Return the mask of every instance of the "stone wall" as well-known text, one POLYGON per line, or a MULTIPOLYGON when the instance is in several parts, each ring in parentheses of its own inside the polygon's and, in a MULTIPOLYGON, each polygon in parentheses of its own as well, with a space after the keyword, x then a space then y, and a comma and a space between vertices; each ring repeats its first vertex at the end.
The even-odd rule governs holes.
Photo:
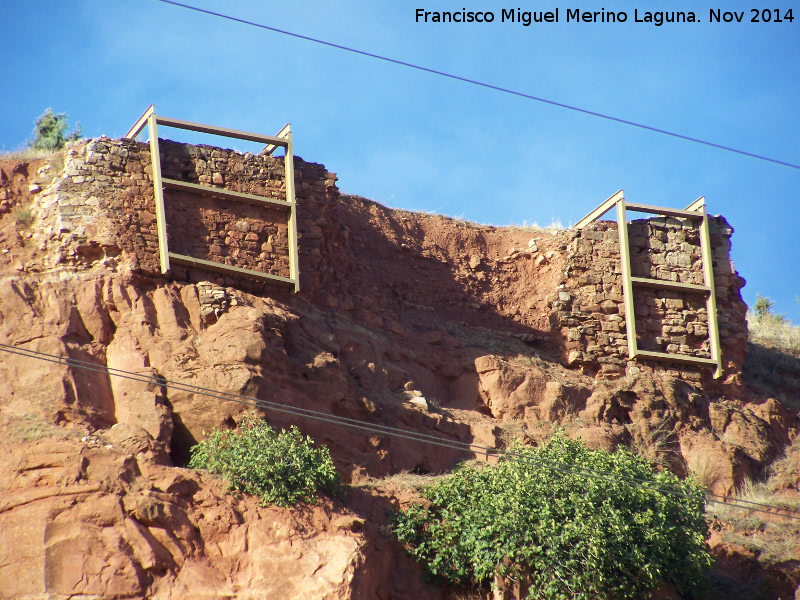
MULTIPOLYGON (((88 254, 93 258, 123 252, 146 275, 160 275, 156 218, 149 145, 126 139, 99 138, 80 142, 68 147, 64 173, 41 195, 40 203, 44 237, 61 246, 59 260, 68 263, 88 254)), ((289 277, 288 211, 280 206, 274 207, 165 189, 165 206, 169 251, 220 263, 285 277, 289 277)), ((201 145, 196 146, 160 140, 162 177, 285 200, 284 162, 282 157, 261 156, 201 145)), ((302 283, 305 269, 310 269, 311 280, 318 262, 325 229, 331 221, 330 214, 338 198, 335 174, 328 173, 324 167, 295 157, 295 183, 298 208, 298 236, 302 240, 300 270, 302 283)), ((198 280, 210 276, 206 273, 173 265, 173 277, 198 280)), ((222 283, 233 284, 233 278, 212 276, 222 283)))
MULTIPOLYGON (((168 231, 169 249, 174 252, 233 266, 241 267, 289 278, 288 211, 280 206, 267 206, 165 189, 165 208, 168 231)), ((285 199, 284 164, 281 158, 264 158, 250 154, 240 154, 206 146, 193 146, 165 141, 160 147, 163 177, 277 199, 285 199)))
MULTIPOLYGON (((158 245, 149 145, 125 139, 98 138, 77 143, 68 147, 64 172, 38 198, 44 244, 58 246, 47 254, 63 266, 126 256, 125 262, 145 275, 159 276, 158 245)), ((617 377, 643 365, 627 359, 627 343, 617 227, 615 222, 598 221, 583 229, 560 232, 557 247, 566 268, 559 288, 546 291, 551 329, 563 347, 565 363, 605 377, 617 377)), ((281 276, 288 276, 287 214, 285 210, 167 189, 165 195, 169 247, 172 252, 281 276)), ((321 297, 330 307, 340 303, 330 297, 330 282, 347 277, 343 251, 350 231, 339 222, 337 178, 322 166, 295 157, 295 168, 301 288, 308 298, 321 297)), ((281 199, 285 197, 283 158, 161 141, 163 177, 281 199)), ((638 346, 643 349, 709 358, 708 325, 704 296, 636 287, 635 303, 638 346)), ((633 221, 629 227, 632 275, 690 283, 703 283, 698 231, 690 221, 664 217, 633 221)), ((733 270, 729 257, 731 228, 722 217, 714 217, 710 226, 722 353, 726 374, 739 372, 747 350, 746 309, 738 291, 745 283, 733 270)), ((274 285, 173 265, 170 276, 180 280, 203 281, 255 291, 283 289, 274 285)), ((680 375, 696 379, 711 370, 680 366, 680 375)), ((651 363, 654 368, 676 368, 651 363)))
MULTIPOLYGON (((614 376, 640 368, 642 364, 628 360, 627 340, 617 222, 599 221, 579 230, 565 233, 571 238, 566 270, 567 281, 552 302, 552 319, 564 340, 568 364, 614 376)), ((634 302, 638 347, 642 349, 709 358, 708 321, 704 294, 685 293, 634 286, 634 302)), ((669 217, 630 221, 631 272, 634 277, 656 278, 676 282, 703 284, 703 271, 697 222, 669 217)), ((739 291, 745 282, 734 271, 729 255, 732 229, 721 216, 709 220, 722 355, 726 374, 739 372, 746 353, 747 334, 745 318, 746 308, 739 291)), ((679 368, 682 374, 695 379, 701 376, 701 369, 685 366, 679 368)))

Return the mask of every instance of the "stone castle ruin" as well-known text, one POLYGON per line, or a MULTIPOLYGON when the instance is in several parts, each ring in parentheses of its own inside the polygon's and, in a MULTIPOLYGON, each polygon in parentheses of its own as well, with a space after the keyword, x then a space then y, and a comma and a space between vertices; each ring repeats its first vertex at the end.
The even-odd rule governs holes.
MULTIPOLYGON (((7 459, 0 463, 3 507, 0 512, 0 597, 182 598, 187 597, 441 598, 445 589, 425 583, 405 547, 385 534, 388 508, 416 501, 417 483, 402 483, 407 474, 432 475, 448 472, 463 460, 493 461, 507 448, 542 445, 557 429, 595 449, 629 448, 659 468, 695 478, 713 494, 729 496, 766 474, 771 498, 789 501, 797 485, 797 360, 753 340, 748 360, 746 309, 730 256, 732 229, 722 216, 708 216, 703 199, 678 209, 648 206, 617 192, 574 226, 564 230, 494 226, 382 206, 368 199, 339 193, 336 174, 294 155, 288 126, 272 137, 163 118, 150 108, 125 137, 80 140, 47 159, 0 159, 0 343, 6 351, 0 366, 0 419, 7 459), (186 466, 196 444, 214 430, 234 430, 252 410, 276 429, 294 427, 328 450, 350 493, 296 510, 264 505, 248 494, 230 496, 222 480, 186 466), (159 139, 158 125, 242 137, 266 145, 258 154, 159 139), (136 141, 136 132, 147 126, 150 140, 136 141)), ((798 561, 766 562, 748 546, 713 534, 709 540, 724 578, 734 569, 749 594, 755 573, 768 573, 772 597, 795 597, 798 561)), ((750 517, 739 531, 751 539, 750 517)))
MULTIPOLYGON (((62 265, 90 261, 119 261, 122 255, 143 275, 195 282, 211 279, 228 286, 243 286, 248 290, 282 295, 295 291, 333 306, 326 284, 342 276, 336 269, 351 232, 337 219, 337 205, 341 200, 334 175, 321 166, 292 156, 289 142, 286 157, 243 153, 202 145, 157 141, 158 165, 153 164, 154 145, 135 141, 132 137, 117 139, 102 138, 79 141, 68 147, 64 171, 39 199, 44 236, 53 249, 49 259, 62 265)), ((745 282, 733 270, 729 254, 732 229, 722 217, 707 217, 703 203, 657 217, 632 221, 624 228, 622 245, 618 223, 595 219, 625 199, 618 193, 576 227, 552 234, 557 238, 546 261, 560 264, 561 273, 551 288, 536 292, 546 298, 548 333, 562 347, 564 364, 601 377, 615 378, 645 368, 671 369, 688 379, 737 376, 746 353, 746 308, 738 292, 745 282)), ((541 260, 533 243, 527 250, 517 250, 503 260, 541 260)), ((159 119, 151 111, 138 123, 159 119)), ((490 268, 503 269, 501 259, 490 268)))

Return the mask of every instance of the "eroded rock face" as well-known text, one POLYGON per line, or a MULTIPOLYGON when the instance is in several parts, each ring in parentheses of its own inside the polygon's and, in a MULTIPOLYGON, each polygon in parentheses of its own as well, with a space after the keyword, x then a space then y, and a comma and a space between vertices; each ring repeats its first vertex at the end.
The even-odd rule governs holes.
POLYGON ((536 368, 518 368, 492 356, 483 356, 476 359, 475 367, 480 379, 481 396, 493 417, 501 419, 505 417, 512 418, 520 418, 524 417, 526 409, 538 405, 544 394, 547 376, 536 368))
POLYGON ((156 464, 147 453, 157 442, 141 429, 120 434, 114 426, 98 447, 72 438, 46 439, 30 444, 3 444, 4 460, 0 468, 0 570, 0 598, 76 597, 81 595, 105 599, 140 598, 263 598, 346 599, 387 597, 430 598, 437 590, 425 587, 411 563, 405 562, 406 576, 413 576, 408 595, 386 595, 385 587, 392 582, 391 563, 403 556, 401 548, 384 539, 375 526, 345 509, 340 502, 327 501, 297 510, 259 506, 256 498, 235 498, 225 492, 222 482, 196 472, 156 464), (378 571, 368 578, 363 571, 368 568, 378 571), (135 448, 144 452, 126 453, 135 448))
MULTIPOLYGON (((726 363, 726 381, 716 386, 696 373, 627 365, 617 277, 597 278, 576 252, 582 247, 611 265, 614 230, 604 225, 593 236, 507 231, 396 211, 350 196, 337 205, 332 180, 314 170, 324 203, 300 207, 302 293, 294 296, 203 272, 176 269, 171 278, 145 277, 137 254, 113 249, 112 239, 94 240, 88 228, 64 247, 56 232, 17 232, 9 217, 0 217, 0 242, 13 258, 0 255, 0 343, 83 362, 69 366, 6 353, 0 361, 0 423, 11 433, 0 469, 0 592, 9 598, 84 594, 105 598, 176 597, 435 598, 440 591, 423 585, 404 552, 378 532, 391 505, 364 499, 327 502, 292 513, 227 496, 215 481, 183 469, 190 447, 215 428, 233 428, 255 398, 477 445, 467 453, 259 409, 259 413, 279 428, 294 424, 329 448, 345 481, 358 482, 404 470, 434 474, 514 442, 537 443, 559 426, 596 448, 626 446, 679 473, 695 472, 716 493, 727 494, 763 469, 797 433, 798 416, 777 402, 744 396, 738 376, 741 322, 727 322, 733 358, 726 363), (173 381, 237 397, 235 402, 174 385, 173 381), (106 367, 135 375, 129 380, 102 371, 106 367)), ((700 311, 684 315, 698 338, 689 340, 702 352, 700 311)), ((739 279, 730 271, 729 315, 736 316, 739 279)), ((646 309, 672 317, 685 308, 672 300, 646 309)), ((656 227, 675 245, 678 227, 656 227)), ((670 344, 684 334, 670 330, 670 344)))

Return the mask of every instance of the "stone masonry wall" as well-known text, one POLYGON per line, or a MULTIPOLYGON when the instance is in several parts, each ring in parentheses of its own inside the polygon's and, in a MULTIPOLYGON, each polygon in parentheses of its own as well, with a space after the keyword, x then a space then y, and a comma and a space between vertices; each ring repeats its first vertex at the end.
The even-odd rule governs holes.
MULTIPOLYGON (((52 246, 48 255, 62 267, 95 260, 116 261, 121 253, 129 265, 145 275, 159 276, 158 245, 149 145, 125 139, 100 138, 76 143, 68 147, 64 172, 37 198, 43 247, 52 246)), ((617 377, 643 367, 628 358, 617 224, 600 220, 583 229, 561 231, 560 252, 566 253, 563 284, 548 297, 553 331, 563 345, 565 363, 605 377, 617 377)), ((201 195, 165 190, 168 242, 172 252, 282 276, 288 276, 287 211, 201 195)), ((295 157, 295 168, 301 288, 307 297, 326 297, 325 283, 344 276, 342 252, 350 231, 338 221, 336 177, 321 166, 295 157)), ((281 199, 285 196, 283 158, 257 156, 206 146, 194 146, 161 140, 163 177, 281 199)), ((639 348, 708 358, 708 324, 704 295, 635 287, 637 341, 639 348)), ((629 223, 632 275, 690 283, 703 283, 698 231, 692 222, 662 217, 629 223)), ((731 228, 722 217, 713 217, 710 228, 722 353, 726 374, 739 372, 747 351, 746 308, 738 292, 745 282, 734 271, 729 258, 731 228)), ((275 285, 173 265, 171 277, 194 282, 209 280, 218 285, 242 287, 250 291, 273 289, 275 285)), ((697 379, 711 370, 680 366, 680 376, 697 379)), ((654 368, 678 369, 673 365, 648 364, 654 368)))
MULTIPOLYGON (((58 260, 67 263, 87 255, 94 257, 124 253, 146 275, 160 275, 156 217, 149 144, 123 139, 98 138, 77 143, 68 148, 64 172, 42 195, 40 202, 44 236, 62 247, 58 260)), ((164 189, 168 244, 171 252, 284 277, 289 277, 287 209, 164 189)), ((285 200, 284 162, 282 157, 265 157, 202 145, 195 146, 160 140, 162 177, 285 200)), ((301 240, 301 283, 304 274, 312 276, 318 262, 325 228, 331 226, 330 214, 338 198, 335 175, 327 172, 324 167, 295 157, 295 184, 298 207, 298 235, 301 240)), ((210 278, 229 285, 235 281, 232 277, 211 275, 175 265, 172 276, 197 280, 210 278)))
MULTIPOLYGON (((289 277, 288 211, 278 206, 267 206, 165 189, 165 206, 170 251, 233 266, 289 277)), ((282 159, 264 158, 249 154, 245 155, 206 146, 193 146, 171 142, 165 142, 160 145, 162 172, 163 177, 283 200, 285 196, 284 164, 282 159)))
MULTIPOLYGON (((583 229, 566 232, 572 239, 568 246, 567 281, 552 304, 552 317, 565 341, 568 364, 598 371, 605 375, 616 376, 641 368, 641 363, 628 360, 625 316, 617 226, 615 222, 599 221, 583 229)), ((684 293, 634 286, 634 302, 638 347, 642 349, 709 358, 708 319, 704 294, 684 293)), ((662 279, 675 282, 703 284, 703 271, 697 222, 667 216, 629 222, 632 276, 662 279)), ((713 217, 709 223, 723 364, 725 373, 738 372, 746 355, 747 335, 745 319, 746 307, 739 292, 745 281, 734 272, 729 255, 732 229, 722 217, 713 217)), ((679 369, 682 374, 695 379, 700 377, 700 369, 684 366, 679 369)))

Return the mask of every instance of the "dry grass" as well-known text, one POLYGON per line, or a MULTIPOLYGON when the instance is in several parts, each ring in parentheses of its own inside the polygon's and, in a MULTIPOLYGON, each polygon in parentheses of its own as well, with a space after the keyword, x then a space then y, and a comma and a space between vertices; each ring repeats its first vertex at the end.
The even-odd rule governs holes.
POLYGON ((681 455, 679 442, 674 432, 674 425, 665 419, 655 428, 645 434, 641 433, 634 425, 626 426, 631 435, 631 440, 629 446, 630 451, 643 457, 652 464, 667 468, 681 455))
POLYGON ((466 588, 452 588, 445 591, 445 600, 481 600, 487 597, 486 595, 479 590, 466 588))
POLYGON ((533 232, 543 232, 551 234, 559 232, 566 229, 559 219, 553 219, 551 223, 543 227, 538 224, 535 220, 531 223, 524 221, 520 224, 511 224, 507 227, 519 230, 533 232))
MULTIPOLYGON (((794 410, 800 409, 800 327, 777 319, 758 320, 754 314, 749 314, 748 321, 750 349, 743 370, 744 381, 749 388, 763 397, 772 397, 794 410)), ((721 504, 709 504, 707 515, 718 524, 724 541, 739 545, 753 552, 761 566, 765 568, 800 559, 800 518, 792 518, 721 504)), ((761 482, 745 482, 734 499, 765 504, 800 512, 800 441, 785 448, 784 456, 772 464, 761 482)), ((755 581, 752 595, 727 595, 732 598, 774 597, 762 594, 755 581)))
POLYGON ((767 478, 765 484, 767 490, 772 493, 793 489, 797 490, 798 484, 800 484, 800 441, 785 448, 783 457, 773 462, 769 469, 767 478))
POLYGON ((497 424, 500 429, 500 433, 499 437, 501 442, 500 450, 509 450, 518 445, 529 446, 531 443, 531 438, 527 434, 527 425, 525 421, 521 419, 515 419, 510 421, 502 421, 497 424))
MULTIPOLYGON (((742 546, 754 552, 763 566, 767 566, 789 560, 800 560, 800 518, 790 518, 723 504, 710 504, 708 510, 708 515, 722 525, 723 539, 742 546)), ((764 481, 760 482, 746 481, 733 500, 763 504, 777 507, 800 514, 800 496, 796 487, 800 474, 800 443, 787 448, 784 457, 772 464, 764 481)))
POLYGON ((8 437, 14 441, 21 442, 34 442, 46 438, 56 437, 60 438, 69 437, 71 434, 63 429, 42 417, 31 413, 24 413, 22 414, 9 417, 6 429, 8 437))
POLYGON ((701 454, 700 456, 687 465, 694 480, 698 485, 707 490, 713 489, 721 480, 722 476, 717 465, 713 464, 709 458, 701 454))
POLYGON ((363 482, 355 485, 352 487, 361 488, 380 489, 391 485, 407 489, 418 491, 449 477, 458 469, 467 467, 472 468, 484 468, 490 464, 483 460, 474 459, 461 462, 453 471, 440 474, 419 474, 404 470, 398 473, 381 478, 363 482))
POLYGON ((758 320, 752 313, 747 316, 748 325, 749 341, 753 344, 757 344, 784 351, 796 356, 800 353, 800 326, 795 325, 790 322, 781 322, 777 320, 758 320))
POLYGON ((26 147, 16 149, 7 151, 0 151, 0 160, 29 160, 46 159, 51 158, 63 153, 63 150, 39 150, 26 147))
POLYGON ((747 386, 762 396, 774 398, 792 410, 800 410, 800 326, 774 321, 759 322, 752 314, 748 318, 749 334, 749 352, 743 367, 743 377, 747 386))
MULTIPOLYGON (((522 341, 512 336, 480 327, 463 327, 451 322, 445 322, 440 325, 449 334, 453 336, 466 345, 486 349, 492 354, 500 356, 513 357, 519 362, 519 357, 532 354, 529 347, 522 341)), ((531 360, 535 362, 537 357, 533 356, 531 360)))
POLYGON ((360 483, 353 487, 379 489, 391 485, 413 490, 420 491, 424 488, 439 481, 448 475, 439 475, 417 474, 406 471, 401 471, 400 473, 373 480, 360 483))

